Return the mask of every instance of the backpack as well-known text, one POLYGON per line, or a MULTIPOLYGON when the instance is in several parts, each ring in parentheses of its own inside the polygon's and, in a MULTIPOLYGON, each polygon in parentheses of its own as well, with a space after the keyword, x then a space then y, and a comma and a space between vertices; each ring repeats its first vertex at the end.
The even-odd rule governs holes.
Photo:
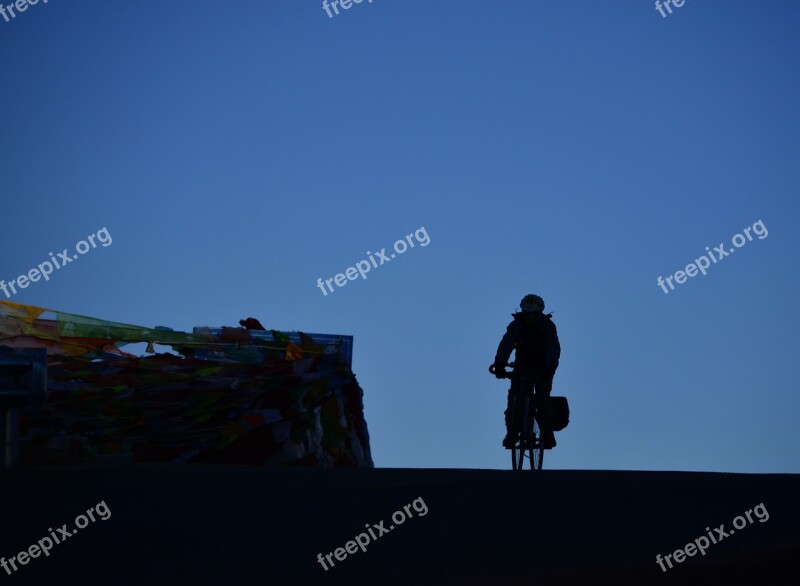
POLYGON ((560 431, 567 427, 569 423, 569 406, 567 398, 563 396, 551 396, 550 398, 552 410, 552 427, 553 431, 560 431))

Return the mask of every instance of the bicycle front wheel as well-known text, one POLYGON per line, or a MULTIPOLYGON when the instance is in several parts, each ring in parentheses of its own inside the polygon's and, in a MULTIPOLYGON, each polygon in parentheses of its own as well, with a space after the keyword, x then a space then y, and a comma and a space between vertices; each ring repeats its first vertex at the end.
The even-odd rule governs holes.
POLYGON ((522 470, 524 462, 525 454, 525 447, 521 442, 517 442, 515 446, 511 449, 512 461, 512 470, 522 470))
POLYGON ((534 417, 533 424, 533 434, 532 432, 529 453, 529 457, 531 470, 541 470, 542 468, 544 452, 543 443, 539 426, 535 418, 534 417))

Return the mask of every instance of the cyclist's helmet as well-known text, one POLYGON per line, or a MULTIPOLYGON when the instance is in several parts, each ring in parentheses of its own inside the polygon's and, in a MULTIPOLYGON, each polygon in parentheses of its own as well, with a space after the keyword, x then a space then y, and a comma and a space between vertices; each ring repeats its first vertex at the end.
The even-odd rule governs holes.
POLYGON ((520 307, 523 312, 543 312, 545 306, 544 301, 540 296, 533 294, 529 294, 522 298, 520 303, 520 307))

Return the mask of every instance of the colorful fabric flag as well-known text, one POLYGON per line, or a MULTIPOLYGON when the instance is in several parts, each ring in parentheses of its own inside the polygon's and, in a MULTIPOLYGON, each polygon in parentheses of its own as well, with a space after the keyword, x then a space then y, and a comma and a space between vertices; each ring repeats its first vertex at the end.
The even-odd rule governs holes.
POLYGON ((373 467, 367 426, 363 413, 363 392, 351 370, 352 337, 264 330, 254 318, 243 320, 249 328, 197 328, 191 333, 123 324, 0 300, 0 346, 48 349, 48 393, 44 408, 24 409, 20 419, 20 448, 23 459, 65 461, 105 454, 129 454, 134 461, 244 463, 248 464, 373 467), (151 355, 140 357, 123 351, 124 345, 145 342, 151 355), (155 353, 154 345, 170 346, 173 352, 155 353), (53 313, 56 319, 42 319, 46 313, 53 313))

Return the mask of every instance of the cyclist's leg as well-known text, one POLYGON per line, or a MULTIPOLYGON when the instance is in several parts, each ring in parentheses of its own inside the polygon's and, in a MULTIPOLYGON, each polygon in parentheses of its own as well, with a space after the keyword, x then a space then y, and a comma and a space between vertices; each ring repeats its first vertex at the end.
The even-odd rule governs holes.
POLYGON ((504 413, 505 422, 507 432, 502 444, 506 447, 510 447, 510 446, 514 440, 515 431, 517 428, 513 420, 516 415, 514 407, 514 400, 518 385, 515 380, 515 378, 512 378, 507 398, 507 407, 504 413))
POLYGON ((513 393, 512 389, 509 389, 507 399, 507 407, 504 412, 504 416, 506 428, 506 435, 503 441, 504 444, 510 440, 512 434, 513 428, 512 421, 511 421, 513 409, 513 393))
POLYGON ((522 433, 524 439, 528 439, 530 429, 526 427, 527 415, 526 411, 532 409, 532 405, 534 382, 534 378, 530 372, 520 369, 517 373, 517 382, 516 391, 520 400, 519 402, 520 408, 518 409, 517 420, 518 428, 522 433))
MULTIPOLYGON (((526 390, 525 379, 519 372, 515 371, 512 376, 510 388, 508 394, 508 402, 505 417, 507 432, 506 439, 515 438, 516 434, 522 427, 524 417, 523 406, 523 402, 518 400, 526 390)), ((530 393, 530 385, 527 385, 530 393)))
POLYGON ((539 423, 541 428, 543 440, 546 446, 555 446, 556 442, 552 426, 553 414, 550 396, 552 390, 553 376, 537 376, 535 382, 535 393, 539 423))

